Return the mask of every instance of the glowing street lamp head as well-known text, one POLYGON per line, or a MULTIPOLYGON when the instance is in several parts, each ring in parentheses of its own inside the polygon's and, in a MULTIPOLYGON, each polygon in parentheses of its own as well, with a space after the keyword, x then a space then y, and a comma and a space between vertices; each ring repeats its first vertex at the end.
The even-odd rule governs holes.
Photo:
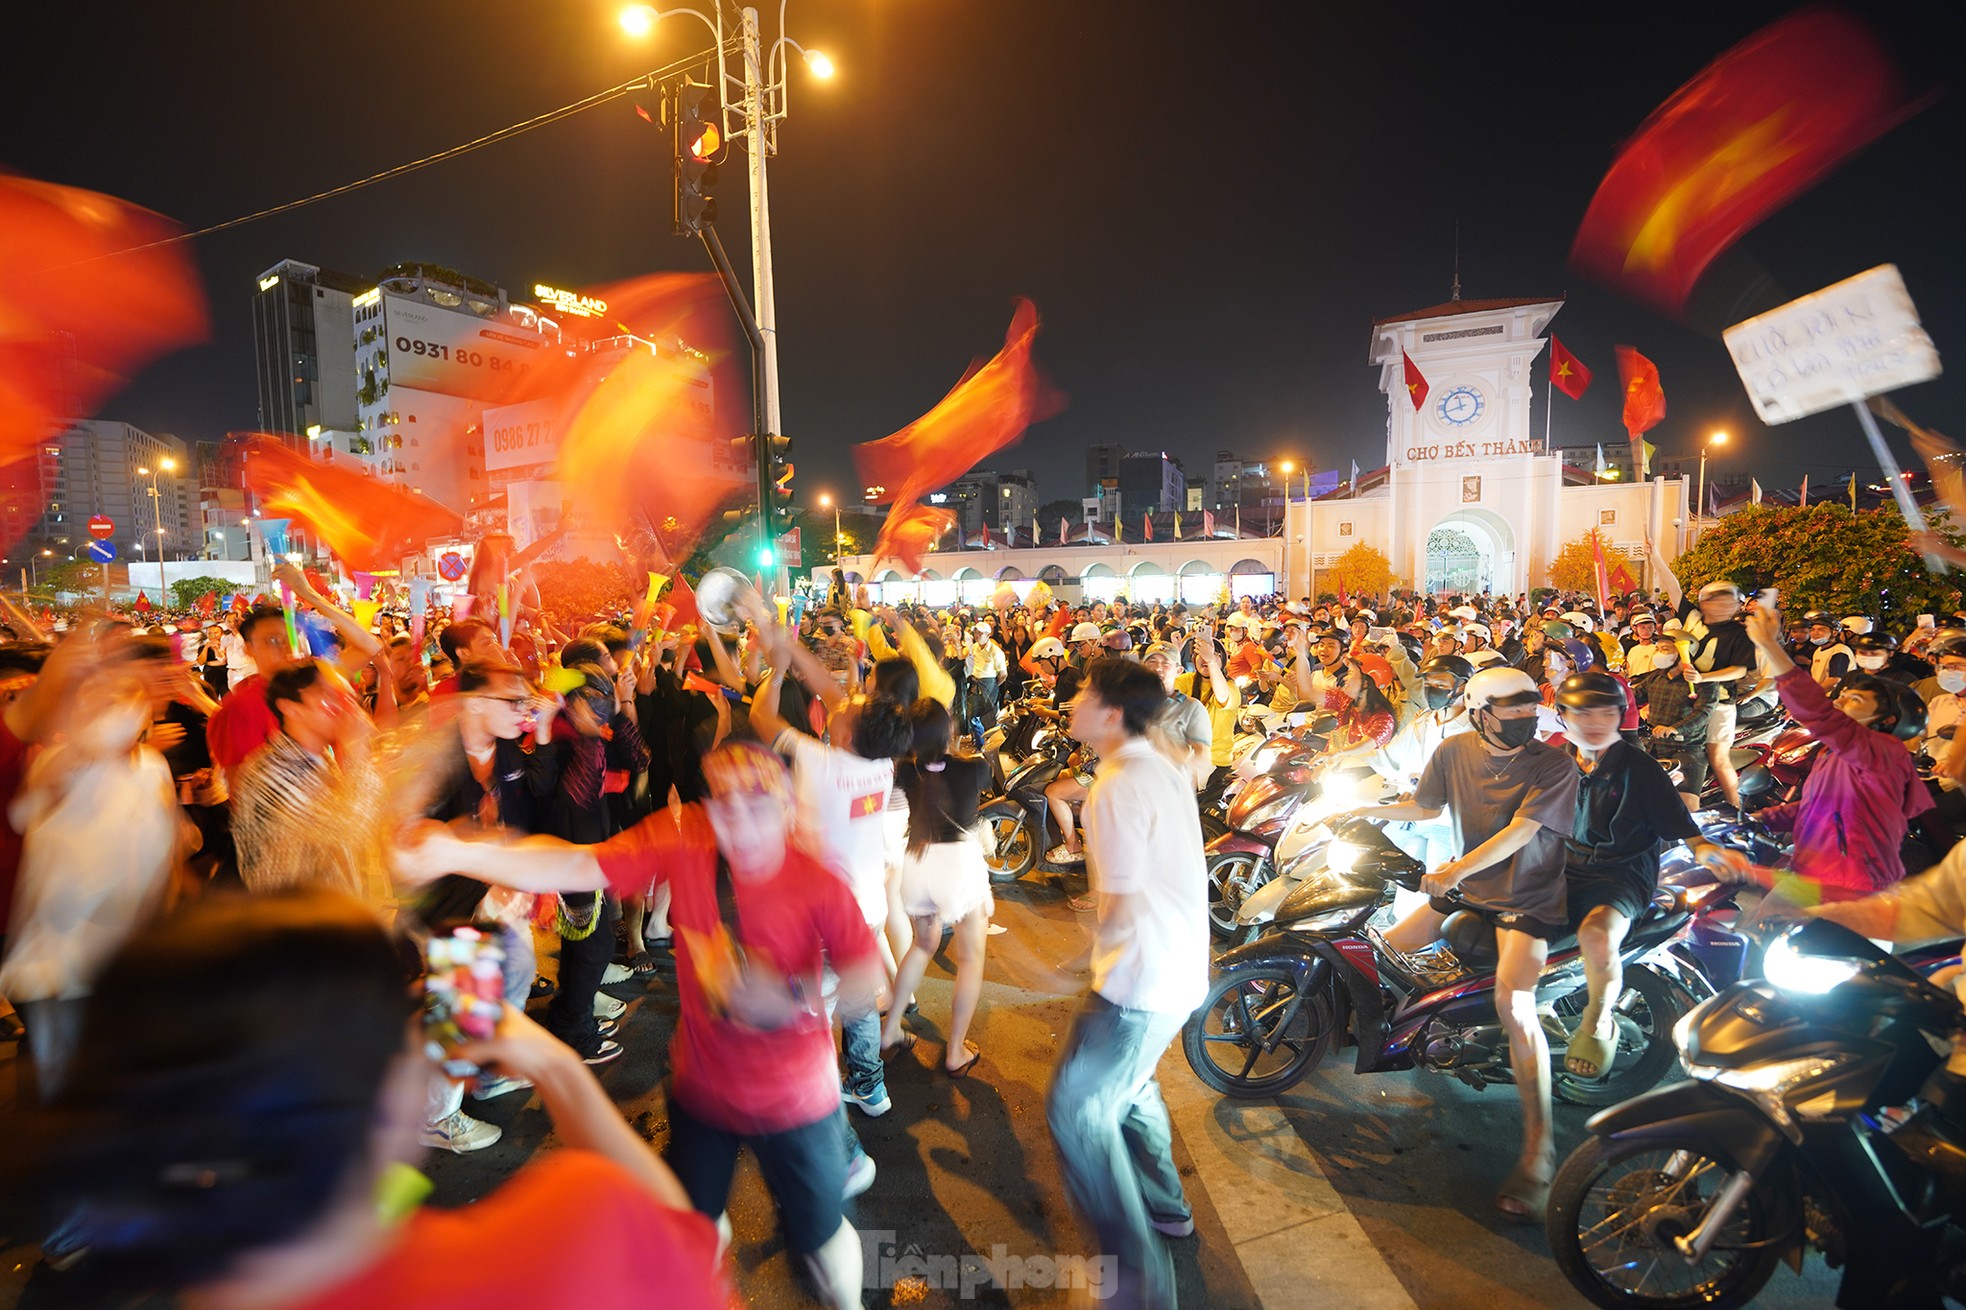
POLYGON ((1716 445, 1725 445, 1729 439, 1729 434, 1724 431, 1715 431, 1710 438, 1710 443, 1716 445))
POLYGON ((619 24, 625 34, 636 39, 646 38, 653 30, 659 17, 655 7, 645 4, 634 4, 623 7, 618 18, 619 24))
POLYGON ((1286 459, 1279 462, 1278 466, 1281 472, 1287 476, 1295 472, 1295 466, 1293 461, 1286 459))
POLYGON ((828 55, 818 50, 808 50, 803 52, 805 62, 814 76, 822 80, 830 79, 836 73, 836 67, 828 55))
POLYGON ((818 497, 818 503, 821 508, 831 507, 832 499, 830 495, 822 492, 818 497))
POLYGON ((167 457, 160 461, 160 467, 165 471, 171 471, 176 467, 174 459, 167 457))

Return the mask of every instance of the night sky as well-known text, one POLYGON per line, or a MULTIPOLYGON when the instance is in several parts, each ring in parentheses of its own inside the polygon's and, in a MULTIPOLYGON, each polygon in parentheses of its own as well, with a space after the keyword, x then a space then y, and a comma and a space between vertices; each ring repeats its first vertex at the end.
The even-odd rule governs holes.
MULTIPOLYGON (((784 412, 803 499, 855 490, 848 448, 899 428, 942 396, 971 360, 998 347, 1016 295, 1031 296, 1046 318, 1037 357, 1071 404, 995 463, 1034 468, 1046 498, 1079 495, 1086 444, 1169 449, 1204 474, 1216 451, 1383 464, 1385 408, 1367 359, 1369 322, 1448 299, 1458 222, 1465 297, 1570 296, 1553 329, 1599 376, 1585 402, 1558 401, 1557 444, 1622 441, 1612 345, 1631 342, 1659 363, 1670 411, 1654 439, 1663 455, 1689 450, 1714 426, 1737 434, 1715 472, 1752 469, 1768 487, 1827 482, 1863 455, 1854 417, 1841 411, 1772 430, 1754 420, 1716 332, 1675 325, 1583 282, 1563 265, 1578 220, 1616 145, 1667 95, 1724 49, 1793 6, 1747 0, 1690 5, 1196 4, 1111 0, 793 0, 789 34, 832 55, 840 75, 820 84, 795 65, 791 113, 771 175, 784 412)), ((0 9, 0 166, 125 197, 196 228, 348 181, 549 110, 709 44, 703 24, 677 16, 640 45, 624 38, 604 0, 181 1, 155 4, 9 4, 0 9)), ((249 303, 255 274, 285 257, 365 275, 407 259, 440 262, 521 291, 538 281, 576 288, 662 269, 707 269, 700 247, 670 235, 667 142, 622 100, 458 161, 194 243, 214 306, 215 340, 155 365, 104 414, 195 441, 255 422, 249 303)), ((1959 435, 1966 348, 1962 102, 1951 93, 1744 239, 1725 278, 1765 277, 1764 294, 1785 300, 1886 261, 1898 264, 1951 373, 1897 397, 1912 416, 1959 435)), ((1917 89, 1941 89, 1960 42, 1960 4, 1856 5, 1884 27, 1917 89)), ((725 242, 747 267, 743 161, 734 157, 719 186, 725 242)))

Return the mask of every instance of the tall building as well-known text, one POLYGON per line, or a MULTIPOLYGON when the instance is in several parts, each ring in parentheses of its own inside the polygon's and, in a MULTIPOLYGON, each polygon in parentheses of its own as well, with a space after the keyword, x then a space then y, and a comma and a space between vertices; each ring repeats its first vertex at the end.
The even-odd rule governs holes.
POLYGON ((194 516, 198 504, 197 477, 184 442, 168 434, 150 434, 123 422, 98 419, 75 422, 56 439, 55 474, 48 484, 49 507, 43 521, 43 536, 64 555, 79 550, 90 540, 86 522, 94 515, 108 516, 115 524, 113 539, 124 558, 157 560, 160 539, 165 558, 196 558, 204 548, 194 516))
POLYGON ((1102 444, 1088 447, 1086 453, 1086 494, 1097 496, 1102 488, 1115 485, 1120 473, 1120 465, 1125 456, 1124 448, 1117 444, 1102 444))
POLYGON ((1123 513, 1167 512, 1186 509, 1186 474, 1179 460, 1163 451, 1129 453, 1120 461, 1118 478, 1123 513))
POLYGON ((1245 460, 1229 451, 1217 451, 1208 483, 1203 507, 1216 511, 1232 511, 1240 507, 1247 513, 1261 508, 1265 500, 1278 493, 1278 485, 1267 462, 1245 460))
POLYGON ((253 305, 254 338, 259 391, 259 426, 263 431, 300 435, 312 429, 354 429, 357 420, 355 357, 348 344, 353 340, 352 300, 370 285, 363 280, 294 260, 285 260, 259 275, 253 305))
POLYGON ((1011 470, 976 470, 946 488, 939 503, 957 515, 959 528, 966 534, 977 533, 985 526, 1000 536, 1009 526, 1015 526, 1027 535, 1041 502, 1030 469, 1011 470))

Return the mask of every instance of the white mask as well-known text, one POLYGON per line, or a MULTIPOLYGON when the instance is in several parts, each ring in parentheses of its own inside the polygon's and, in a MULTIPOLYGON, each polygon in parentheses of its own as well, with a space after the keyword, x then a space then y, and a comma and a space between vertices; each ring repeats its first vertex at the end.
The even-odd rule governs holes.
POLYGON ((1671 667, 1677 663, 1679 658, 1677 650, 1655 651, 1653 658, 1653 667, 1661 669, 1671 667))
POLYGON ((1946 692, 1956 694, 1966 690, 1966 670, 1943 669, 1938 671, 1936 678, 1938 685, 1946 692))
POLYGON ((1883 655, 1871 654, 1855 656, 1855 661, 1860 668, 1873 671, 1883 668, 1887 662, 1887 657, 1883 655))

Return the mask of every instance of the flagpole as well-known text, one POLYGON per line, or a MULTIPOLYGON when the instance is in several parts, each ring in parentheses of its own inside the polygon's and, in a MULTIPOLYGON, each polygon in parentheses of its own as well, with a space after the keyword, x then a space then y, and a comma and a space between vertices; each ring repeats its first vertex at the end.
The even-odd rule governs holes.
POLYGON ((1546 386, 1546 422, 1544 455, 1552 454, 1551 432, 1554 392, 1553 367, 1552 374, 1546 386))

